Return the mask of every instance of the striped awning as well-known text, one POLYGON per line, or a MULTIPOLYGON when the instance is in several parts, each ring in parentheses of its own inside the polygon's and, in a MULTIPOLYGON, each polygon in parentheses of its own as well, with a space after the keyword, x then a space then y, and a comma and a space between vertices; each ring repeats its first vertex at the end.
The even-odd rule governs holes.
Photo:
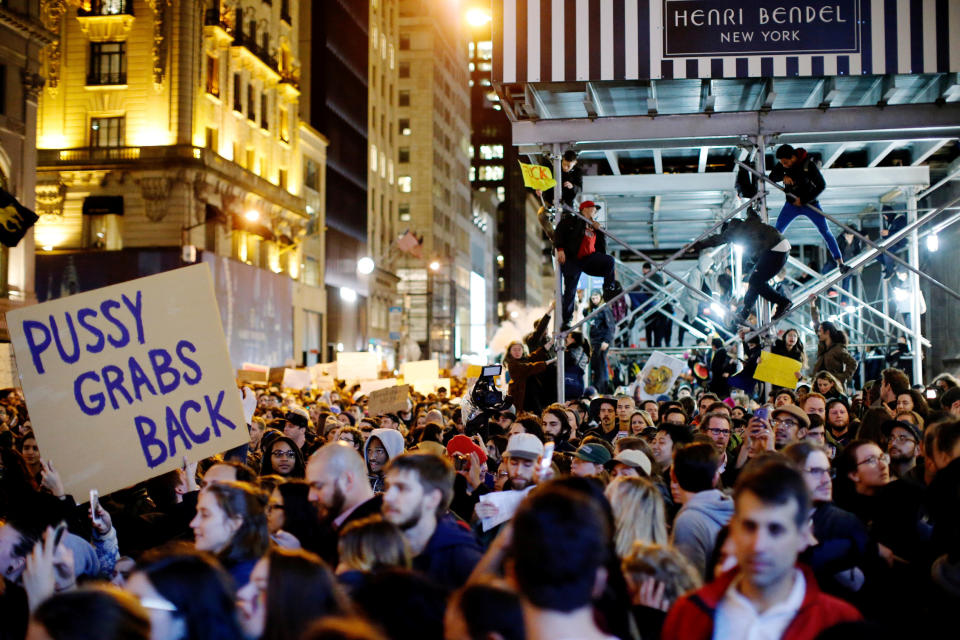
POLYGON ((960 71, 960 0, 493 0, 494 83, 646 80, 650 79, 779 77, 941 73, 960 71))

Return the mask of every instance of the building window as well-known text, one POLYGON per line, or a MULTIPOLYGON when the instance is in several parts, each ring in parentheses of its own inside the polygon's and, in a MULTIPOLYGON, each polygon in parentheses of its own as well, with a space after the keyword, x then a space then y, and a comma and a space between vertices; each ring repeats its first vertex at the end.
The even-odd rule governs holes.
POLYGON ((411 46, 411 39, 409 33, 400 33, 399 36, 399 48, 401 51, 406 50, 410 50, 411 46))
POLYGON ((493 59, 493 45, 492 41, 482 41, 477 43, 477 59, 486 61, 493 59))
POLYGON ((411 135, 410 118, 400 118, 399 121, 399 134, 402 136, 407 136, 411 135))
POLYGON ((479 169, 479 181, 495 181, 502 180, 504 176, 504 167, 499 165, 492 165, 488 166, 481 166, 479 169))
POLYGON ((255 103, 255 92, 253 84, 248 84, 247 99, 247 116, 250 121, 256 122, 255 103))
POLYGON ((242 113, 242 82, 240 73, 234 73, 233 80, 233 110, 242 113))
POLYGON ((410 163, 410 147, 400 147, 398 151, 398 163, 410 163))
POLYGON ((290 141, 289 124, 289 117, 287 107, 282 107, 280 110, 280 129, 279 133, 281 141, 288 143, 290 141))
POLYGON ((369 162, 370 166, 370 171, 376 174, 378 166, 378 152, 376 144, 372 144, 370 148, 370 158, 369 162))
POLYGON ((503 145, 480 145, 480 158, 484 160, 500 159, 504 157, 503 145))
POLYGON ((126 42, 96 42, 90 44, 90 64, 87 85, 111 85, 126 84, 125 48, 126 42))
POLYGON ((315 191, 319 191, 319 169, 317 163, 308 157, 305 161, 304 176, 304 185, 309 188, 315 191))
POLYGON ((90 147, 117 147, 124 146, 124 116, 116 117, 97 117, 91 118, 90 125, 90 147))
POLYGON ((398 92, 398 107, 406 107, 410 106, 410 91, 406 90, 402 90, 398 92))
POLYGON ((206 127, 205 132, 205 147, 217 153, 219 148, 218 143, 218 133, 217 129, 210 127, 206 127))
POLYGON ((409 222, 411 218, 410 209, 410 203, 400 203, 398 206, 399 221, 404 222, 409 222))
POLYGON ((280 15, 281 19, 288 24, 292 24, 290 13, 289 0, 282 0, 281 3, 280 15))
POLYGON ((398 185, 401 192, 406 193, 410 193, 412 190, 412 177, 408 175, 402 175, 398 177, 398 185))
POLYGON ((268 98, 267 94, 261 94, 261 128, 265 130, 269 130, 268 109, 268 98))
POLYGON ((206 92, 211 95, 218 97, 220 96, 220 81, 219 58, 216 56, 208 55, 206 69, 207 74, 206 83, 206 92))
POLYGON ((399 66, 398 75, 399 78, 410 78, 410 62, 400 62, 399 66))
POLYGON ((476 179, 476 167, 471 165, 469 168, 469 181, 473 183, 476 179))
POLYGON ((283 189, 287 189, 288 181, 288 173, 286 169, 278 169, 278 186, 283 189))

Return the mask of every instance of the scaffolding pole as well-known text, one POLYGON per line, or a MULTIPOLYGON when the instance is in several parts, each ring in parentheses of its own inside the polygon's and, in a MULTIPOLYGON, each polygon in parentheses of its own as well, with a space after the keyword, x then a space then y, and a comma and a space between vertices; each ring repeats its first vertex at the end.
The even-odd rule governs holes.
MULTIPOLYGON (((566 335, 563 331, 563 315, 564 309, 562 296, 563 292, 563 280, 562 269, 558 259, 556 251, 554 251, 554 261, 556 277, 555 286, 554 333, 556 360, 557 382, 557 401, 562 405, 565 401, 565 359, 566 335)), ((560 144, 552 144, 554 165, 553 170, 556 183, 554 187, 554 205, 556 213, 562 216, 562 172, 560 144)), ((518 414, 523 411, 523 407, 517 407, 518 414)))
MULTIPOLYGON (((921 296, 919 276, 919 241, 917 229, 913 228, 909 236, 908 249, 908 258, 913 272, 910 276, 911 292, 910 306, 911 310, 910 324, 913 341, 912 359, 914 384, 921 384, 923 379, 922 372, 922 336, 920 312, 921 308, 920 302, 921 296)), ((907 224, 915 223, 917 219, 917 193, 915 187, 908 187, 905 192, 907 201, 907 224)))

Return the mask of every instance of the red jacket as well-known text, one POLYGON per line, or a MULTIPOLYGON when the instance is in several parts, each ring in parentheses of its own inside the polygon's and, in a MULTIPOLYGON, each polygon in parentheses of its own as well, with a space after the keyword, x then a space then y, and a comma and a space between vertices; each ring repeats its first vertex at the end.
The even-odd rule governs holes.
MULTIPOLYGON (((669 611, 661 633, 661 640, 692 640, 712 638, 716 610, 728 588, 738 573, 738 569, 734 568, 690 595, 680 598, 669 611)), ((823 630, 839 623, 861 620, 861 615, 854 607, 843 601, 820 591, 813 573, 807 567, 801 566, 806 583, 806 594, 798 611, 780 640, 805 640, 814 638, 823 630)))

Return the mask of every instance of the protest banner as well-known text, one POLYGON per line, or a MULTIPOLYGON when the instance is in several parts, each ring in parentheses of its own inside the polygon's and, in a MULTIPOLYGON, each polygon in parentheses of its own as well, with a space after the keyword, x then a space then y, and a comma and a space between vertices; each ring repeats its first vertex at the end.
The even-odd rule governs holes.
POLYGON ((372 391, 368 399, 367 408, 368 414, 373 417, 379 416, 388 413, 398 412, 407 408, 407 400, 410 393, 410 385, 400 385, 372 391))
POLYGON ((339 352, 337 356, 337 377, 348 382, 355 382, 378 379, 379 359, 376 353, 370 352, 339 352))
POLYGON ((194 462, 248 442, 243 410, 216 303, 209 266, 199 264, 11 311, 7 315, 10 334, 18 362, 25 397, 40 450, 59 472, 67 492, 81 501, 94 488, 104 495, 182 466, 183 456, 194 462))
POLYGON ((553 177, 552 172, 549 167, 533 164, 527 164, 519 162, 525 187, 541 191, 546 191, 556 185, 556 181, 553 177))
POLYGON ((311 386, 311 378, 310 371, 306 369, 294 369, 286 368, 282 381, 282 387, 300 390, 311 386))
POLYGON ((654 352, 649 358, 640 375, 639 381, 640 397, 646 400, 656 400, 658 396, 669 393, 680 373, 684 370, 685 364, 682 360, 672 357, 661 352, 654 352))
POLYGON ((802 369, 802 363, 795 359, 763 351, 760 356, 760 361, 754 373, 754 379, 763 382, 769 382, 777 386, 795 389, 798 382, 796 374, 802 369))
POLYGON ((401 363, 400 368, 400 373, 405 383, 410 383, 417 380, 435 380, 440 377, 438 360, 435 359, 401 363))

